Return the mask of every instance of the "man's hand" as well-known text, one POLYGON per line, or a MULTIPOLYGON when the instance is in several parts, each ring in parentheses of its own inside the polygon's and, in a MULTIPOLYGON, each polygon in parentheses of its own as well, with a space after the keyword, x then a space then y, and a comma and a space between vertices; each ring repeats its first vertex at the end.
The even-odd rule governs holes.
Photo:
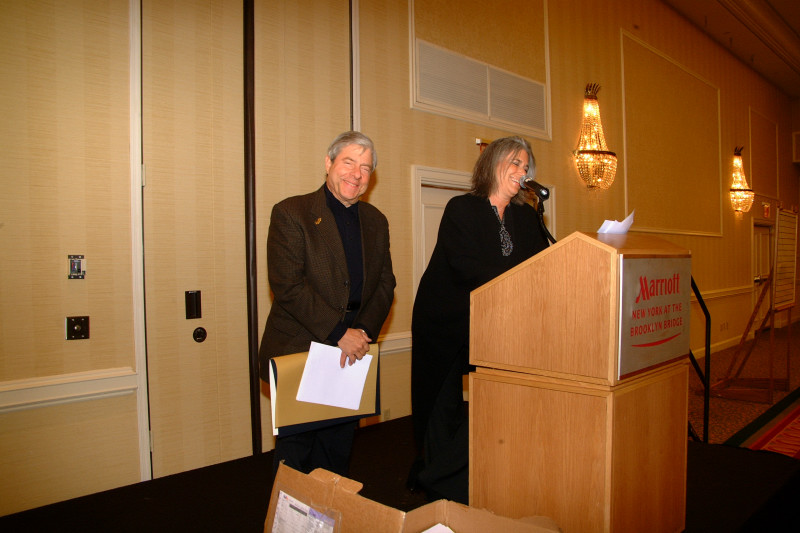
POLYGON ((344 335, 338 342, 338 346, 342 351, 340 361, 340 367, 344 368, 346 360, 350 366, 357 360, 361 360, 369 349, 369 344, 371 340, 363 330, 359 329, 348 328, 344 335))

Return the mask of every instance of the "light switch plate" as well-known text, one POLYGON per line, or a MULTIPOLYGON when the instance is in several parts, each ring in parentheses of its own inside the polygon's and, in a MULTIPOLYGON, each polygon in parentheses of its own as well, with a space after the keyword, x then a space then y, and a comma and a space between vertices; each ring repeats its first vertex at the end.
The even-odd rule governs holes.
POLYGON ((84 279, 86 274, 86 258, 82 255, 68 255, 68 279, 84 279))

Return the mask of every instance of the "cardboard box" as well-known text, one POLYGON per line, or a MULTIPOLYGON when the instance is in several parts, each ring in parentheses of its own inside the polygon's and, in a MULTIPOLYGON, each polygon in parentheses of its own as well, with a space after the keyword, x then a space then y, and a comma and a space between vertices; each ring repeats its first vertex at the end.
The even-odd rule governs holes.
POLYGON ((264 533, 288 531, 329 531, 337 533, 365 532, 420 533, 438 524, 449 527, 456 533, 473 533, 491 531, 510 533, 552 533, 561 531, 552 519, 545 517, 529 517, 516 520, 446 500, 439 500, 408 512, 404 512, 357 495, 363 484, 322 469, 318 469, 307 475, 281 464, 273 484, 264 533), (306 523, 300 527, 296 523, 306 523), (289 525, 293 520, 296 525, 289 525))

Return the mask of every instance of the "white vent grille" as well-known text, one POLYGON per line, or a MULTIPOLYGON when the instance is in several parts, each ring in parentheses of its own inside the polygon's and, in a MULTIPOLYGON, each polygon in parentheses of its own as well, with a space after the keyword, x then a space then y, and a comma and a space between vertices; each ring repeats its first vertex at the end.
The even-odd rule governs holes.
POLYGON ((540 138, 549 138, 546 88, 544 84, 507 72, 417 39, 417 51, 414 108, 520 133, 527 133, 540 138))
POLYGON ((490 67, 490 116, 494 119, 517 124, 527 125, 540 130, 545 130, 545 93, 543 85, 509 73, 490 67))
POLYGON ((438 48, 420 42, 419 51, 419 96, 421 101, 455 107, 467 111, 488 115, 487 80, 487 69, 483 64, 438 48))

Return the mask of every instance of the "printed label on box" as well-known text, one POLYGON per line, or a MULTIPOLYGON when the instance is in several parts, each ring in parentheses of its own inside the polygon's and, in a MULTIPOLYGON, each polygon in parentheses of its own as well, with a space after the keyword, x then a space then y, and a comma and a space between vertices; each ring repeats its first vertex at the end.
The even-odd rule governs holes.
POLYGON ((280 490, 278 497, 272 533, 333 533, 335 525, 335 519, 314 509, 280 490))

